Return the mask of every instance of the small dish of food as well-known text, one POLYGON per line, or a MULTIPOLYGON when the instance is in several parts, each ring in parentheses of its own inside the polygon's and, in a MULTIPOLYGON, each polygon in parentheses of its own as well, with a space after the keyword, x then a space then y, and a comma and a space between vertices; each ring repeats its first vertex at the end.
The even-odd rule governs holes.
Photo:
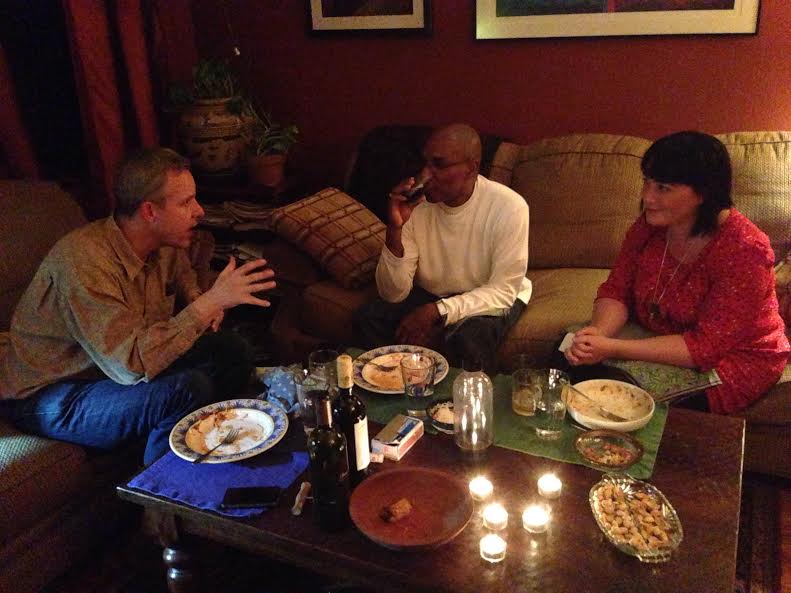
POLYGON ((594 467, 606 471, 624 471, 638 462, 642 458, 644 451, 639 441, 625 433, 609 430, 595 430, 583 433, 575 439, 575 447, 582 457, 594 467))
POLYGON ((652 485, 623 475, 605 474, 601 480, 590 489, 589 501, 593 515, 599 527, 609 541, 622 552, 637 558, 642 562, 655 563, 668 561, 683 539, 683 528, 675 510, 662 492, 652 485))
POLYGON ((448 434, 453 434, 454 430, 454 417, 453 400, 450 398, 444 398, 431 403, 427 408, 427 414, 431 421, 431 425, 439 431, 448 434))
POLYGON ((604 379, 594 379, 574 384, 575 390, 584 393, 584 397, 570 388, 565 394, 567 408, 569 413, 575 421, 590 429, 607 429, 622 432, 631 432, 643 427, 651 420, 655 409, 655 402, 649 393, 635 385, 619 381, 604 379), (602 414, 602 409, 626 419, 623 422, 605 418, 602 414))

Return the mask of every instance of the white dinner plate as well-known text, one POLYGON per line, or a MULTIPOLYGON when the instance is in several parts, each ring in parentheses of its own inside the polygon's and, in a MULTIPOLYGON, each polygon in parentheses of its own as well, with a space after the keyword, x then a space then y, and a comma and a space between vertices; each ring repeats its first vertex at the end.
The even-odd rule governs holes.
POLYGON ((201 463, 225 463, 245 459, 259 454, 273 447, 286 433, 288 426, 288 419, 283 409, 266 401, 253 399, 236 399, 211 404, 192 412, 177 423, 172 430, 169 439, 171 449, 178 456, 188 461, 192 461, 219 443, 232 427, 238 428, 241 432, 234 442, 219 447, 201 463))
POLYGON ((388 394, 403 394, 404 390, 399 364, 400 358, 399 354, 410 353, 418 353, 430 356, 434 359, 436 365, 434 382, 435 386, 447 376, 449 369, 448 360, 438 352, 424 347, 412 345, 392 345, 374 349, 360 355, 353 363, 353 379, 355 384, 362 388, 375 393, 388 394), (386 374, 377 370, 372 365, 368 365, 372 361, 396 368, 386 374))

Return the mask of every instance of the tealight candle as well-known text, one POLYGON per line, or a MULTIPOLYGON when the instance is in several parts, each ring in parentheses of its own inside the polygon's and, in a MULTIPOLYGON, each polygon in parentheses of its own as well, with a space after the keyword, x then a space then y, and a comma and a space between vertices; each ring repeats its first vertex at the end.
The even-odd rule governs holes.
POLYGON ((554 474, 549 473, 541 476, 538 481, 538 490, 540 495, 546 498, 551 499, 557 498, 560 496, 562 488, 562 483, 558 477, 554 474))
POLYGON ((507 542, 501 537, 495 534, 489 534, 480 539, 480 554, 483 559, 489 562, 494 563, 500 562, 505 558, 507 546, 507 542))
POLYGON ((526 508, 522 515, 523 527, 531 533, 542 533, 547 530, 550 517, 548 508, 543 505, 534 504, 526 508))
POLYGON ((508 514, 505 508, 498 503, 493 503, 486 507, 483 512, 483 526, 494 531, 498 531, 503 529, 507 526, 508 514))
POLYGON ((469 482, 469 490, 474 500, 479 501, 483 501, 491 495, 493 491, 493 486, 491 482, 483 476, 478 476, 469 482))

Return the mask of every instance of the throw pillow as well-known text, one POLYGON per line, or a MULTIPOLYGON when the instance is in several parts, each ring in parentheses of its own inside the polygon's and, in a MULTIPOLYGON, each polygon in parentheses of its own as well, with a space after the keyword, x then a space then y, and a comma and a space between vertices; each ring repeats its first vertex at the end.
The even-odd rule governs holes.
POLYGON ((791 335, 791 252, 775 267, 776 279, 776 292, 779 304, 779 308, 780 314, 784 321, 786 326, 786 333, 791 335))
POLYGON ((350 196, 335 188, 326 188, 320 192, 289 205, 276 209, 269 220, 273 231, 311 256, 344 288, 359 288, 372 280, 385 237, 386 226, 368 209, 350 196))

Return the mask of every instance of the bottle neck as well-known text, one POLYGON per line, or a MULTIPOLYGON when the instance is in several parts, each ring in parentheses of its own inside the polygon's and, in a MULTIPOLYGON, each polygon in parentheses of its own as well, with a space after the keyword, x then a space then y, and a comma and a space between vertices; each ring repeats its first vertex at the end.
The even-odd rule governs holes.
POLYGON ((332 418, 331 401, 328 395, 327 396, 319 398, 316 403, 317 426, 326 427, 332 427, 332 418))

